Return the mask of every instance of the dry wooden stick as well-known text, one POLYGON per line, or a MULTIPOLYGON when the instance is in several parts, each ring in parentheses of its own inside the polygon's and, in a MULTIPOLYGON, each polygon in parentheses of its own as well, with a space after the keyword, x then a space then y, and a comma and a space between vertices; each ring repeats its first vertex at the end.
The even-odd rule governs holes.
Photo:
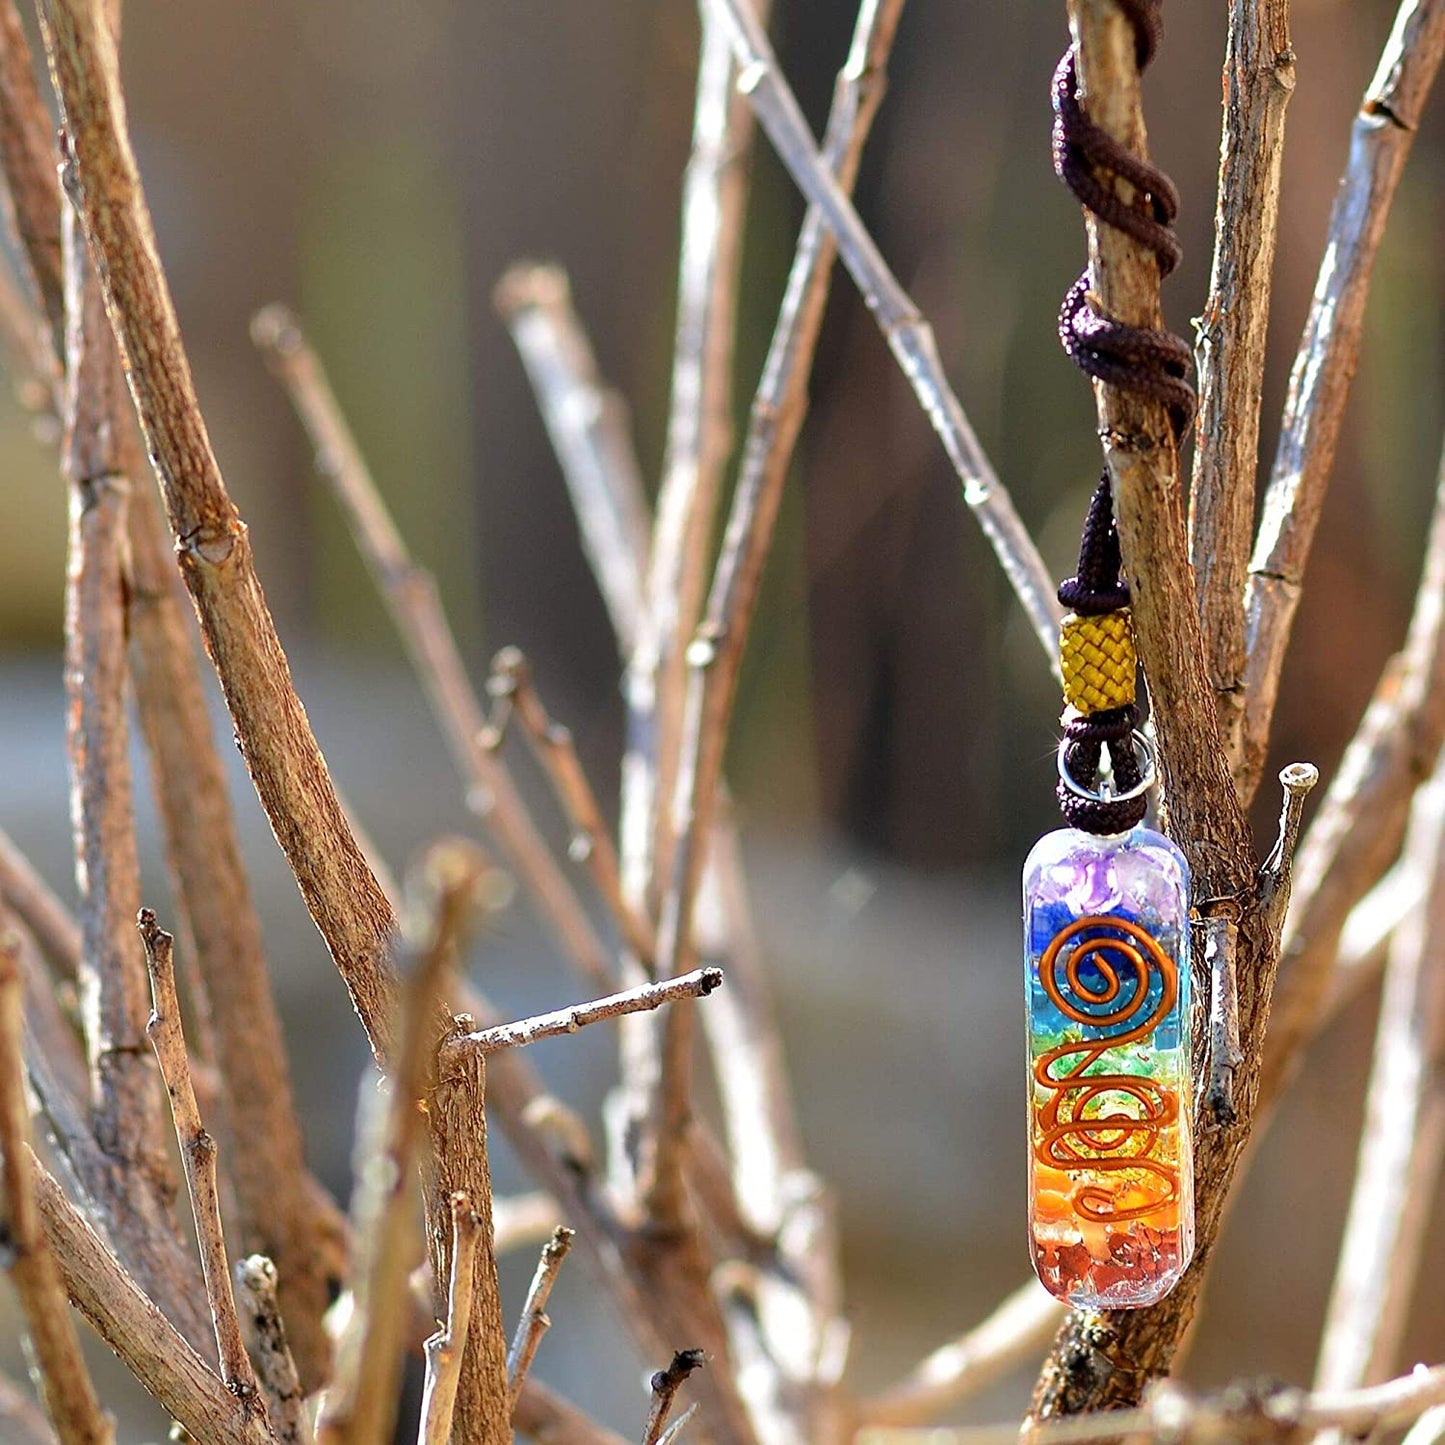
POLYGON ((392 913, 346 824, 319 749, 299 700, 254 568, 247 532, 228 495, 202 419, 125 122, 113 39, 91 0, 42 0, 41 13, 51 74, 65 122, 68 180, 102 284, 150 456, 154 459, 184 574, 258 795, 377 1053, 384 1057, 394 986, 387 955, 394 926, 392 913))
POLYGON ((73 916, 8 835, 0 829, 0 900, 16 914, 39 945, 57 976, 67 982, 77 979, 81 951, 81 931, 73 916))
POLYGON ((1273 266, 1278 228, 1279 194, 1286 111, 1295 83, 1294 53, 1289 40, 1289 0, 1231 0, 1226 48, 1222 143, 1210 292, 1198 328, 1196 350, 1199 396, 1189 514, 1189 552, 1216 705, 1231 761, 1238 756, 1242 723, 1246 648, 1243 607, 1253 526, 1260 415, 1273 266))
MULTIPOLYGON (((412 1174, 427 1130, 427 1118, 418 1102, 430 1096, 435 1053, 448 1016, 444 1006, 450 974, 455 967, 459 936, 472 903, 477 873, 437 878, 428 859, 427 878, 439 883, 412 970, 403 987, 402 1013, 395 1032, 396 1050, 384 1115, 375 1139, 363 1139, 355 1213, 358 1258, 354 1311, 339 1346, 336 1378, 323 1403, 317 1423, 318 1445, 379 1445, 390 1439, 395 1420, 406 1330, 408 1277, 421 1254, 412 1174)), ((459 847, 447 852, 447 860, 461 856, 459 847)))
POLYGON ((47 1236, 58 1261, 68 1295, 93 1328, 154 1399, 197 1438, 221 1445, 275 1445, 275 1437, 263 1416, 243 1406, 169 1322, 159 1308, 111 1254, 84 1216, 67 1198, 56 1181, 32 1156, 37 1199, 47 1236))
POLYGON ((426 1367, 418 1445, 445 1445, 450 1440, 457 1389, 470 1325, 473 1276, 482 1220, 463 1191, 452 1195, 452 1246, 444 1325, 423 1343, 426 1367))
POLYGON ((1338 1431, 1352 1438, 1365 1439, 1408 1425, 1445 1398, 1445 1367, 1430 1369, 1420 1366, 1410 1375, 1356 1390, 1308 1392, 1271 1381, 1244 1381, 1209 1397, 1194 1397, 1166 1381, 1156 1385, 1142 1408, 1101 1412, 1025 1428, 1022 1435, 1017 1424, 919 1431, 880 1429, 863 1432, 859 1445, 929 1441, 934 1445, 1064 1445, 1101 1445, 1116 1439, 1175 1442, 1179 1445, 1284 1445, 1326 1431, 1338 1431))
POLYGON ((638 636, 645 605, 645 576, 649 546, 648 503, 632 440, 626 402, 601 382, 591 347, 573 309, 567 275, 556 266, 522 262, 509 267, 493 292, 495 306, 508 326, 536 396, 578 519, 583 545, 624 656, 630 656, 638 636))
POLYGON ((596 982, 610 982, 613 973, 609 958, 572 889, 542 840, 507 770, 479 741, 486 722, 441 604, 433 577, 413 562, 373 480, 321 366, 293 314, 275 304, 257 314, 251 334, 286 391, 315 450, 317 470, 341 503, 356 543, 389 610, 469 790, 468 800, 524 881, 576 967, 596 982))
POLYGON ((169 1095, 178 1144, 192 1206, 201 1262, 223 1381, 243 1407, 250 1407, 265 1415, 265 1407, 243 1340, 234 1298, 220 1210, 215 1142, 203 1125, 192 1082, 176 989, 172 937, 159 927, 154 911, 141 909, 137 922, 149 970, 153 1007, 147 1031, 169 1095))
POLYGON ((514 1407, 543 1336, 552 1323, 544 1311, 562 1264, 571 1247, 575 1231, 559 1225, 543 1249, 521 1313, 508 1356, 507 1365, 511 1402, 514 1407))
POLYGON ((513 1422, 518 1430, 540 1445, 628 1445, 624 1438, 601 1425, 536 1380, 527 1379, 514 1409, 513 1422))
POLYGON ((269 1415, 279 1445, 312 1445, 314 1437, 304 1389, 290 1346, 279 1299, 277 1270, 271 1259, 254 1254, 238 1262, 235 1271, 237 1293, 251 1326, 258 1375, 269 1405, 269 1415))
POLYGON ((650 1381, 651 1403, 647 1422, 642 1439, 642 1445, 658 1445, 678 1391, 694 1372, 706 1365, 706 1356, 702 1350, 688 1349, 676 1352, 667 1368, 654 1373, 650 1381))
POLYGON ((900 1426, 925 1424, 990 1385, 996 1378, 1041 1352, 1064 1315, 1064 1307, 1032 1279, 1009 1296, 981 1324, 931 1353, 900 1381, 882 1393, 858 1403, 855 1415, 860 1426, 900 1426))
POLYGON ((1248 653, 1241 779, 1248 798, 1263 765, 1280 676, 1304 573, 1335 454, 1346 399, 1357 362, 1365 308, 1374 262, 1423 107, 1445 52, 1445 4, 1438 0, 1402 0, 1392 31, 1353 124, 1349 160, 1334 206, 1312 305, 1291 376, 1281 433, 1251 563, 1246 603, 1248 653))
POLYGON ((79 1106, 88 1094, 88 1071, 83 1045, 75 1018, 62 1007, 54 982, 40 961, 38 949, 15 915, 0 901, 0 933, 14 933, 20 947, 20 968, 23 986, 23 1008, 26 1038, 24 1052, 28 1060, 38 1057, 79 1113, 79 1106))
POLYGON ((1304 1043, 1316 1032, 1332 994, 1338 940, 1350 912, 1379 880, 1399 852, 1411 796, 1420 781, 1431 772, 1445 736, 1445 455, 1443 451, 1434 510, 1412 618, 1403 648, 1386 669, 1301 846, 1295 871, 1295 899, 1285 925, 1282 954, 1288 965, 1273 1008, 1260 1090, 1266 1102, 1276 1097, 1296 1071, 1304 1043))
POLYGON ((1445 1149, 1445 974, 1437 946, 1445 920, 1445 775, 1438 768, 1433 780, 1416 794, 1403 860, 1423 884, 1424 902, 1403 919, 1391 942, 1350 1209, 1342 1242, 1315 1375, 1315 1389, 1336 1390, 1356 1387, 1380 1378, 1394 1368, 1426 1243, 1429 1211, 1445 1149))
POLYGON ((599 893, 614 918, 626 946, 645 967, 651 969, 654 943, 650 922, 624 899, 617 853, 592 788, 578 759, 570 731, 550 718, 533 682, 530 665, 520 649, 508 646, 495 657, 486 689, 493 700, 493 715, 482 735, 483 746, 493 752, 501 746, 508 724, 515 717, 548 780, 573 832, 571 856, 586 863, 599 893))
POLYGON ((4 1239, 5 1266, 17 1294, 33 1352, 36 1377, 45 1407, 63 1445, 113 1445, 113 1425, 101 1408, 81 1351, 59 1269, 46 1239, 37 1208, 29 1142, 29 1123, 21 1055, 22 1014, 19 964, 20 940, 13 932, 0 934, 0 1163, 0 1234, 4 1239))
POLYGON ((706 967, 680 977, 623 991, 604 998, 513 1023, 459 1036, 448 1042, 447 1050, 473 1049, 485 1053, 525 1045, 544 1039, 572 1034, 593 1023, 659 1007, 682 1000, 707 996, 723 983, 723 971, 714 967, 706 967))
POLYGON ((835 239, 839 258, 852 276, 938 436, 963 485, 965 501, 976 516, 1052 665, 1056 662, 1058 627, 1062 614, 1049 573, 980 445, 945 375, 930 326, 896 280, 819 151, 760 25, 738 0, 700 0, 704 15, 715 15, 728 29, 740 75, 739 82, 785 166, 835 239))

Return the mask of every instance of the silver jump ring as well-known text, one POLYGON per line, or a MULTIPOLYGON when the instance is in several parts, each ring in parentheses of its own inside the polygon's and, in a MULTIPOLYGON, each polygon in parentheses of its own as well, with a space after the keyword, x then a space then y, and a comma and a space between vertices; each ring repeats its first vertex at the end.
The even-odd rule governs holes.
POLYGON ((1155 758, 1153 747, 1143 732, 1136 729, 1131 733, 1131 742, 1140 758, 1141 779, 1136 785, 1121 793, 1115 793, 1106 785, 1101 788, 1086 788, 1074 779, 1068 769, 1067 752, 1072 740, 1066 737, 1061 740, 1057 755, 1058 777, 1070 791, 1080 798, 1097 803, 1128 802, 1143 796, 1156 781, 1155 758))

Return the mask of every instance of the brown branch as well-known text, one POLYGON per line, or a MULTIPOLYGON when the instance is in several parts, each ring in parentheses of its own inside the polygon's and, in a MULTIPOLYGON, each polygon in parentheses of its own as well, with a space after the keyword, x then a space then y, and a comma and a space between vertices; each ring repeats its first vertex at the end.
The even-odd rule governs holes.
POLYGON ((930 1354, 900 1382, 857 1406, 857 1419, 863 1427, 917 1425, 930 1421, 989 1386, 1003 1374, 1041 1352, 1058 1326, 1065 1308, 1032 1279, 1008 1297, 978 1326, 930 1354))
POLYGON ((528 1436, 539 1445, 626 1445, 624 1438, 601 1425, 536 1380, 527 1379, 514 1409, 513 1421, 518 1431, 528 1436))
POLYGON ((508 1356, 507 1365, 511 1403, 514 1407, 543 1336, 552 1323, 544 1311, 562 1264, 571 1248, 574 1231, 559 1225, 543 1249, 526 1298, 508 1356))
POLYGON ((52 1078, 54 1087, 62 1088, 78 1117, 81 1103, 88 1095, 87 1063, 76 1019, 62 1005, 53 981, 39 961, 38 950, 30 936, 12 913, 0 902, 0 932, 13 933, 19 942, 25 1033, 24 1053, 28 1060, 43 1060, 41 1070, 52 1078))
POLYGON ((235 1269, 237 1293, 251 1327, 258 1375, 269 1405, 269 1414, 279 1445, 313 1445, 314 1438, 304 1390, 292 1352, 279 1299, 277 1270, 271 1259, 254 1254, 240 1261, 235 1269))
POLYGON ((598 1000, 454 1038, 445 1046, 448 1053, 472 1050, 483 1053, 527 1045, 543 1039, 571 1034, 590 1024, 660 1007, 683 1000, 707 996, 723 983, 723 972, 709 966, 677 978, 624 991, 598 1000))
POLYGON ((423 1343, 426 1367, 418 1445, 446 1445, 451 1436, 455 1403, 470 1325, 472 1291, 476 1253, 480 1242, 481 1218, 473 1209, 465 1192, 452 1195, 452 1244, 444 1326, 423 1343))
POLYGON ((648 506, 624 400, 601 382, 591 347, 573 308, 566 273, 554 266, 523 262, 510 266, 493 293, 494 304, 508 326, 536 396, 578 520, 583 545, 623 654, 630 655, 637 639, 645 606, 645 576, 649 546, 648 506))
POLYGON ((1414 610, 1403 648, 1387 667, 1299 850, 1294 873, 1294 902, 1285 924, 1282 954, 1288 965, 1275 1000, 1260 1087, 1264 1103, 1277 1097, 1297 1069, 1303 1046, 1320 1025, 1335 983, 1337 944, 1349 913, 1385 873, 1401 847, 1410 800, 1417 786, 1431 772, 1445 736, 1445 456, 1442 452, 1435 504, 1414 610))
POLYGON ((1294 54, 1289 39, 1289 0, 1231 0, 1226 49, 1222 141, 1211 282, 1196 341, 1199 400, 1188 524, 1189 552, 1216 707, 1232 763, 1238 758, 1243 709, 1246 649, 1243 604, 1252 535, 1262 393, 1273 267, 1278 229, 1280 180, 1286 112, 1295 82, 1294 54))
POLYGON ((48 1245, 37 1209, 21 1053, 22 1018, 18 936, 0 933, 0 1164, 0 1226, 6 1269, 19 1300, 33 1354, 36 1375, 46 1409, 63 1445, 113 1445, 113 1426, 101 1408, 84 1361, 57 1263, 48 1245))
POLYGON ((215 1141, 204 1128, 192 1082, 176 990, 172 936, 160 929, 153 911, 142 908, 136 924, 145 949, 154 1006, 147 1030, 170 1100, 178 1145, 191 1201, 207 1297, 215 1335, 222 1380, 242 1405, 266 1413, 242 1336, 234 1298, 220 1210, 215 1141))
MULTIPOLYGON (((390 1438, 395 1421, 408 1314, 405 1306, 409 1276, 422 1251, 417 1234, 413 1174, 432 1111, 418 1106, 431 1096, 435 1051, 449 1016, 444 1006, 465 920, 475 901, 473 890, 480 874, 473 849, 441 844, 429 854, 421 876, 434 889, 413 969, 406 980, 385 1110, 378 1137, 361 1167, 354 1208, 357 1258, 354 1310, 338 1349, 337 1373, 316 1425, 318 1445, 380 1445, 390 1438)), ((447 1149, 437 1149, 436 1167, 444 1172, 459 1141, 446 1139, 447 1149)), ((451 1191, 446 1195, 447 1231, 451 1235, 451 1191)), ((432 1122, 434 1149, 439 1140, 432 1122)))
POLYGON ((541 838, 506 768, 481 745, 485 719, 441 604, 433 577, 414 563, 380 495, 317 358, 291 312, 274 304, 258 314, 252 325, 253 338, 286 391, 315 450, 317 470, 341 504, 356 543, 402 639, 469 792, 468 801, 532 893, 570 958, 586 977, 605 984, 613 977, 609 958, 574 893, 541 838))
POLYGON ((184 575, 257 793, 378 1055, 383 1057, 395 988, 387 956, 395 919, 345 824, 329 775, 298 697, 253 565, 248 535, 226 490, 203 422, 126 127, 113 38, 89 0, 42 0, 41 11, 52 81, 59 96, 69 150, 67 177, 102 284, 146 442, 155 464, 184 575))
POLYGON ((1315 1376, 1316 1389, 1350 1389, 1382 1377, 1394 1366, 1419 1272, 1429 1224, 1428 1211, 1445 1146, 1445 973, 1435 945, 1445 925, 1445 776, 1438 769, 1434 779, 1416 794, 1403 860, 1424 886, 1424 900, 1396 928, 1389 954, 1351 1203, 1342 1243, 1315 1376))
POLYGON ((8 224, 30 289, 47 324, 53 353, 64 355, 66 316, 61 212, 55 184, 56 160, 53 123, 39 93, 27 39, 13 0, 0 4, 0 167, 6 178, 4 205, 8 224))
POLYGON ((668 1368, 653 1373, 650 1383, 652 1396, 648 1419, 642 1439, 642 1445, 658 1445, 678 1391, 695 1371, 704 1367, 706 1363, 705 1353, 695 1348, 675 1352, 668 1368))
POLYGON ((654 943, 650 923, 627 903, 623 894, 617 854, 594 793, 577 756, 570 731, 550 718, 536 689, 528 661, 517 647, 504 648, 494 660, 486 689, 494 701, 493 716, 482 735, 483 746, 493 752, 501 746, 509 722, 516 718, 534 755, 544 771, 573 833, 570 855, 586 863, 599 893, 611 912, 625 944, 645 967, 651 968, 654 943))
MULTIPOLYGON (((1413 1374, 1358 1390, 1309 1392, 1272 1382, 1243 1382, 1210 1397, 1195 1397, 1166 1382, 1155 1386, 1143 1408, 1102 1412, 1071 1419, 1055 1420, 1020 1431, 1016 1424, 928 1431, 926 1438, 935 1445, 1016 1445, 1021 1439, 1028 1445, 1100 1445, 1119 1439, 1174 1442, 1178 1445, 1286 1445, 1329 1429, 1363 1440, 1409 1424, 1445 1398, 1445 1368, 1417 1368, 1413 1374)), ((886 1430, 866 1431, 860 1440, 872 1445, 925 1439, 918 1431, 886 1430)))
POLYGON ((197 1438, 221 1445, 275 1445, 275 1438, 263 1417, 244 1407, 168 1321, 157 1306, 112 1255, 52 1177, 32 1158, 39 1209, 71 1301, 152 1397, 197 1438))
POLYGON ((1251 563, 1246 603, 1248 654, 1241 777, 1248 797, 1263 765, 1280 676, 1306 565, 1333 462, 1349 388, 1356 367, 1371 276, 1392 203, 1425 102, 1445 51, 1445 4, 1438 0, 1402 0, 1392 31, 1352 127, 1349 161, 1333 208, 1314 297, 1291 376, 1280 438, 1251 563))
POLYGON ((61 980, 72 982, 77 978, 82 947, 81 930, 69 910, 32 866, 28 859, 4 832, 0 830, 0 900, 17 915, 43 951, 51 967, 61 980))

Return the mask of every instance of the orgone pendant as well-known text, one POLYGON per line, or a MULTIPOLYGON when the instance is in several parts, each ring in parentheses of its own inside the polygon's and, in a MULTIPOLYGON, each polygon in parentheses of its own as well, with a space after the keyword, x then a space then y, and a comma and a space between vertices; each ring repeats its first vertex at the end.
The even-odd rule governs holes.
POLYGON ((1049 1292, 1079 1308, 1148 1306, 1162 1298, 1180 1278, 1193 1253, 1188 869, 1182 854, 1165 836, 1140 825, 1123 834, 1102 837, 1072 827, 1046 834, 1029 854, 1024 873, 1027 1034, 1031 1079, 1029 1115, 1029 1221, 1035 1269, 1049 1292))

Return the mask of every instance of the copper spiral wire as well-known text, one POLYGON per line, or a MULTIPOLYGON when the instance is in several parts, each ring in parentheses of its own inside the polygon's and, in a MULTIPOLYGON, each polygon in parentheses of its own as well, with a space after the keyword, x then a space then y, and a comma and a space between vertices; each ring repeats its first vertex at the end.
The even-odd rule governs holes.
POLYGON ((1040 1130, 1033 1149, 1039 1162, 1067 1173, 1128 1172, 1153 1178, 1156 1196, 1142 1204, 1120 1209, 1106 1185, 1087 1181, 1076 1188, 1071 1201, 1079 1215, 1096 1222, 1121 1222, 1149 1215, 1174 1200, 1179 1192, 1179 1168, 1153 1157, 1164 1131, 1180 1117, 1178 1096, 1151 1079, 1117 1073, 1085 1073, 1111 1050, 1148 1038, 1178 1001, 1179 978, 1176 964, 1154 938, 1135 922, 1120 917, 1088 916, 1069 923, 1051 941, 1040 960, 1040 981, 1050 1002, 1071 1022, 1114 1031, 1086 1041, 1066 1041, 1042 1054, 1034 1063, 1033 1078, 1050 1096, 1038 1115, 1040 1130), (1137 1116, 1115 1112, 1089 1116, 1109 1095, 1135 1101, 1137 1116), (1156 973, 1162 985, 1152 1010, 1146 1006, 1156 973), (1103 986, 1081 977, 1086 961, 1097 971, 1103 986), (1053 1065, 1072 1056, 1076 1060, 1065 1072, 1056 1073, 1053 1065), (1120 967, 1134 975, 1134 987, 1126 991, 1120 967), (1079 937, 1093 930, 1110 931, 1092 938, 1079 937), (1079 1003, 1106 1012, 1088 1012, 1079 1003))

